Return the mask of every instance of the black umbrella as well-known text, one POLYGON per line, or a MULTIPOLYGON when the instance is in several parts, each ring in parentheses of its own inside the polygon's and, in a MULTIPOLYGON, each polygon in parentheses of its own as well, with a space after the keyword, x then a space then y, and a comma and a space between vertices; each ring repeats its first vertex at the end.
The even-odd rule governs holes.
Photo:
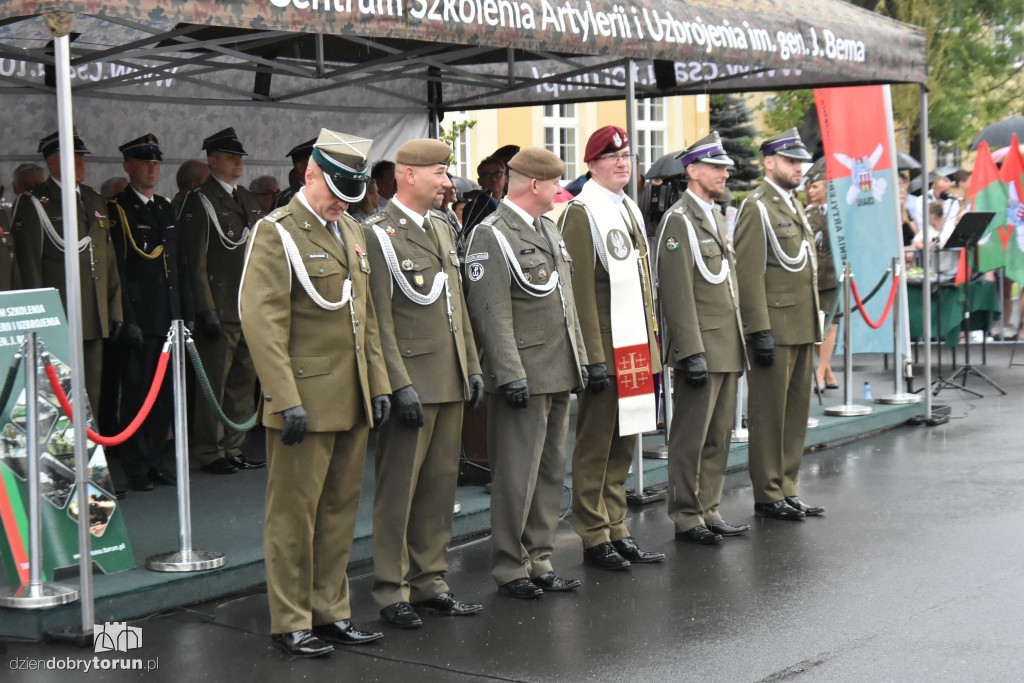
POLYGON ((1024 139, 1024 116, 1015 116, 989 125, 976 135, 969 146, 969 150, 976 150, 983 139, 987 142, 990 149, 994 150, 1010 145, 1013 133, 1017 133, 1019 139, 1024 139))
POLYGON ((675 157, 680 152, 672 152, 661 157, 652 164, 644 175, 645 179, 660 178, 667 178, 684 175, 685 171, 680 159, 675 157))

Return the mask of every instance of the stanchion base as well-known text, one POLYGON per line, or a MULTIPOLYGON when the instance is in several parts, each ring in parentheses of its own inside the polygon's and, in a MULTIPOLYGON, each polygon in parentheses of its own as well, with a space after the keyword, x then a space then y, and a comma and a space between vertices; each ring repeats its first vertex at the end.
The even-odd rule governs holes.
POLYGON ((662 460, 668 458, 668 449, 667 444, 660 444, 655 446, 643 449, 643 457, 647 459, 657 459, 662 460))
POLYGON ((224 554, 216 551, 202 550, 193 550, 187 551, 177 550, 157 554, 147 558, 147 568, 153 571, 172 572, 186 572, 208 570, 223 566, 227 560, 224 554))
POLYGON ((875 403, 895 405, 910 404, 920 403, 922 399, 921 395, 909 393, 899 393, 891 395, 883 396, 874 399, 875 403))
POLYGON ((55 583, 41 583, 39 584, 25 584, 15 587, 8 587, 0 588, 0 607, 19 609, 41 609, 70 603, 79 599, 79 592, 77 588, 55 583))
POLYGON ((820 420, 815 417, 808 417, 808 429, 817 428, 820 424, 820 420))
POLYGON ((845 417, 870 415, 873 411, 872 407, 855 404, 844 404, 844 405, 825 407, 824 413, 831 416, 841 416, 845 417))
POLYGON ((45 632, 44 636, 45 642, 69 642, 81 648, 94 646, 94 630, 92 626, 85 630, 80 624, 73 625, 64 626, 49 630, 45 632))
POLYGON ((734 429, 733 428, 732 433, 731 442, 736 443, 743 443, 747 442, 749 437, 749 433, 748 429, 744 428, 734 429))
POLYGON ((665 500, 667 493, 663 490, 659 491, 649 488, 645 488, 642 492, 638 492, 634 489, 626 490, 627 504, 638 506, 665 500))

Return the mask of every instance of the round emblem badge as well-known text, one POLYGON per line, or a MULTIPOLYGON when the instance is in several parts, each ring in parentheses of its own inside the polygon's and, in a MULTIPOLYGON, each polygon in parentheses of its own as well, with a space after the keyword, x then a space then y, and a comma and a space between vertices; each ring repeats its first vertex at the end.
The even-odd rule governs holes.
POLYGON ((410 271, 414 268, 414 263, 409 259, 404 259, 401 264, 402 271, 410 271))
POLYGON ((679 240, 674 236, 669 236, 665 242, 665 246, 667 251, 673 252, 678 249, 679 245, 679 240))
POLYGON ((484 267, 478 261, 470 264, 467 270, 468 277, 472 281, 479 281, 483 277, 484 271, 484 267))
POLYGON ((606 240, 607 253, 617 260, 624 260, 629 256, 631 249, 628 238, 622 230, 616 229, 609 230, 606 240))

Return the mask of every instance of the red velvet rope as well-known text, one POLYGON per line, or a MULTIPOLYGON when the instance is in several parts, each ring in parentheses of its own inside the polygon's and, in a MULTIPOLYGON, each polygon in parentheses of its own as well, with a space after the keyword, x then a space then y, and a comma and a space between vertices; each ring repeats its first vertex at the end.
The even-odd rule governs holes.
MULTIPOLYGON (((127 428, 117 435, 112 437, 103 437, 87 427, 87 435, 90 440, 105 447, 118 446, 134 435, 138 429, 148 416, 163 383, 170 356, 169 352, 165 351, 161 353, 154 378, 143 405, 139 412, 127 428)), ((72 413, 72 408, 58 378, 56 370, 52 364, 46 364, 45 370, 51 386, 69 420, 73 420, 72 413)))
POLYGON ((885 308, 877 322, 872 321, 865 310, 858 291, 855 280, 851 278, 851 289, 856 302, 857 307, 867 325, 874 329, 880 328, 884 323, 890 312, 897 293, 900 276, 896 274, 893 279, 891 290, 885 308))

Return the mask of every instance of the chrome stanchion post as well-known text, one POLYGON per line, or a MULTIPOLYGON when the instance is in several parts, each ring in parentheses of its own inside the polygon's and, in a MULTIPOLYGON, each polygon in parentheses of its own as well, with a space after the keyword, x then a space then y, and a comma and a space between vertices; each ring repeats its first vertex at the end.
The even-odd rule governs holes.
POLYGON ((27 609, 45 608, 72 602, 80 598, 78 589, 60 584, 43 582, 42 577, 43 553, 39 477, 40 440, 39 436, 37 331, 28 331, 24 346, 26 404, 26 455, 29 515, 28 521, 29 581, 20 585, 0 588, 0 607, 27 609))
POLYGON ((743 443, 748 441, 749 434, 747 429, 743 425, 743 408, 745 388, 745 375, 738 378, 737 385, 734 426, 732 432, 732 436, 731 441, 735 443, 743 443))
POLYGON ((171 329, 174 393, 174 422, 179 528, 179 549, 153 555, 147 559, 147 568, 154 571, 175 572, 186 572, 213 569, 223 566, 226 560, 224 554, 216 551, 192 549, 187 426, 185 370, 185 328, 182 320, 173 320, 171 329))
MULTIPOLYGON (((662 395, 661 404, 661 411, 664 421, 664 439, 663 443, 644 448, 641 443, 642 458, 663 460, 668 458, 668 447, 672 416, 672 374, 670 368, 664 366, 661 375, 662 379, 661 386, 662 395)), ((642 436, 637 438, 642 442, 642 436)))
POLYGON ((851 333, 852 324, 851 315, 851 295, 852 283, 851 266, 849 262, 843 262, 843 300, 844 322, 843 326, 844 336, 844 393, 845 401, 843 405, 826 407, 824 413, 831 416, 860 416, 872 414, 873 410, 870 406, 853 404, 853 383, 851 333))
MULTIPOLYGON (((892 313, 893 319, 893 334, 894 338, 893 357, 894 394, 874 398, 875 403, 884 404, 911 404, 921 402, 922 397, 917 394, 902 391, 904 365, 901 350, 902 325, 901 312, 901 297, 897 294, 894 300, 892 313)), ((894 274, 901 275, 904 268, 902 259, 894 257, 892 266, 894 274)))
POLYGON ((633 456, 632 470, 634 475, 635 490, 631 493, 627 493, 627 503, 633 505, 642 505, 666 499, 664 491, 654 492, 645 489, 644 484, 643 459, 642 446, 643 434, 636 434, 636 441, 633 456))

